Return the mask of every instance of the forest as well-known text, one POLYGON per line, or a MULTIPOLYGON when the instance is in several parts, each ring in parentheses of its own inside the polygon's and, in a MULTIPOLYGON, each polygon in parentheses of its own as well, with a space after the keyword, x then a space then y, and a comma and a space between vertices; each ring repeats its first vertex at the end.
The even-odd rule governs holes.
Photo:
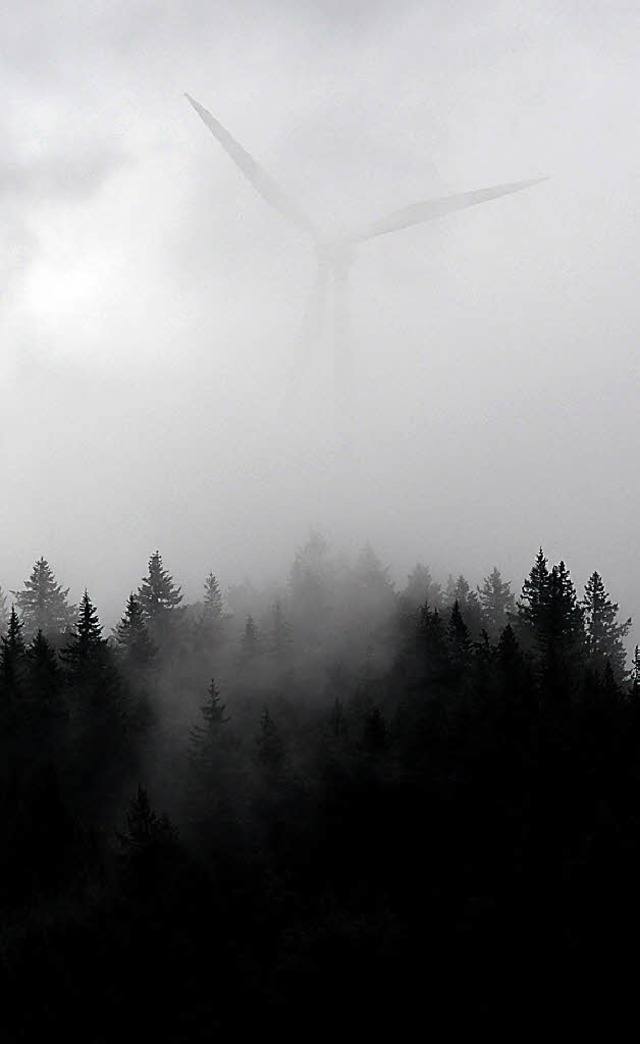
POLYGON ((592 1026, 634 1011, 633 961, 640 925, 640 654, 627 654, 631 629, 596 570, 579 593, 564 562, 552 564, 540 547, 518 591, 494 568, 476 588, 462 575, 439 579, 418 563, 399 590, 369 545, 352 561, 312 532, 281 583, 262 591, 247 583, 223 593, 213 570, 203 578, 200 600, 189 605, 157 550, 108 635, 87 589, 75 607, 47 559, 40 558, 19 591, 0 590, 0 797, 3 833, 0 860, 0 940, 3 1040, 30 1041, 57 1030, 69 1041, 98 1042, 156 1036, 161 1041, 210 1040, 220 1031, 284 1036, 478 1030, 592 1026))

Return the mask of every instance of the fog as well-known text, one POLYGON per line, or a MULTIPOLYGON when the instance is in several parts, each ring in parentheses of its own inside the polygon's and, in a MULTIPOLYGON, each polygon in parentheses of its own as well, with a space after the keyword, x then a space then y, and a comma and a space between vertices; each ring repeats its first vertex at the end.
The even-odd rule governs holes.
POLYGON ((639 163, 638 19, 630 3, 573 2, 458 4, 328 2, 124 3, 9 4, 0 17, 4 55, 0 205, 4 234, 1 295, 2 527, 0 585, 16 589, 42 554, 76 601, 86 585, 104 620, 115 621, 156 547, 187 597, 196 599, 210 569, 223 585, 281 578, 312 527, 349 552, 370 542, 400 585, 418 559, 440 575, 463 572, 475 584, 496 564, 517 592, 540 544, 553 562, 564 557, 579 585, 597 568, 624 614, 640 617, 636 474, 640 262, 636 175, 639 163), (510 196, 362 244, 351 276, 351 331, 355 391, 346 417, 338 415, 329 332, 313 347, 292 399, 284 397, 316 260, 306 239, 261 200, 193 112, 184 91, 207 107, 324 230, 340 230, 420 200, 548 174, 549 180, 510 196))

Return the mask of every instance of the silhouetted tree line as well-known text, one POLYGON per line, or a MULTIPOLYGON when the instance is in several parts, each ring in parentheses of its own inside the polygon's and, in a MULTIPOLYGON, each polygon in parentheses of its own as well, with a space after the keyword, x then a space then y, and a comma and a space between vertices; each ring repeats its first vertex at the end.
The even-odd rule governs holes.
POLYGON ((0 595, 0 914, 3 996, 0 1024, 10 1040, 33 1040, 58 1029, 67 1040, 108 1041, 150 1034, 167 1041, 204 1040, 221 1031, 293 1034, 389 1033, 510 1027, 514 1034, 552 1018, 588 1022, 632 1010, 626 984, 640 921, 640 655, 627 662, 625 644, 630 630, 595 570, 579 597, 564 561, 551 566, 541 548, 517 598, 496 567, 475 590, 462 575, 440 584, 423 564, 415 567, 399 592, 370 546, 353 563, 334 555, 317 533, 296 554, 287 583, 264 592, 247 584, 223 594, 213 571, 204 579, 201 601, 187 605, 157 551, 112 633, 106 637, 88 591, 75 607, 43 557, 19 591, 0 595))

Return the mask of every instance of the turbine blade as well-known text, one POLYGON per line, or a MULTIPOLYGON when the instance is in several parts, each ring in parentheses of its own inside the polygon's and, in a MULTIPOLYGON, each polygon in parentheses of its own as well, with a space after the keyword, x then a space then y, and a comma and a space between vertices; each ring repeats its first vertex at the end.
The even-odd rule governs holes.
POLYGON ((375 221, 350 234, 348 238, 353 241, 362 241, 420 223, 524 189, 548 178, 542 177, 453 195, 433 200, 415 203, 375 221))
POLYGON ((251 183, 259 195, 283 216, 294 223, 298 227, 316 238, 317 232, 312 222, 299 210, 297 206, 253 158, 226 130, 212 115, 188 94, 185 96, 217 140, 251 183))

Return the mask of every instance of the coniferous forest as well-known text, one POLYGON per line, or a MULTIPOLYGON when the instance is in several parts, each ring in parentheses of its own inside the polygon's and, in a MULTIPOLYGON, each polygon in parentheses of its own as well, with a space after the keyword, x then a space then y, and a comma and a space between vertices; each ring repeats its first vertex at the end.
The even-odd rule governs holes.
POLYGON ((31 1041, 58 1030, 67 1041, 210 1040, 219 1032, 276 1034, 287 1039, 338 1033, 397 1034, 504 1028, 517 1037, 530 1028, 586 1025, 633 1011, 635 954, 640 923, 640 657, 628 655, 630 630, 597 570, 578 592, 565 562, 550 563, 541 548, 515 591, 495 567, 476 588, 461 575, 438 580, 420 563, 398 590, 370 546, 350 561, 314 533, 298 551, 283 584, 261 591, 247 583, 223 593, 214 571, 203 577, 200 601, 189 605, 158 551, 152 554, 109 635, 87 590, 75 606, 47 560, 40 558, 20 590, 0 592, 0 797, 2 816, 0 895, 3 1040, 31 1041))

